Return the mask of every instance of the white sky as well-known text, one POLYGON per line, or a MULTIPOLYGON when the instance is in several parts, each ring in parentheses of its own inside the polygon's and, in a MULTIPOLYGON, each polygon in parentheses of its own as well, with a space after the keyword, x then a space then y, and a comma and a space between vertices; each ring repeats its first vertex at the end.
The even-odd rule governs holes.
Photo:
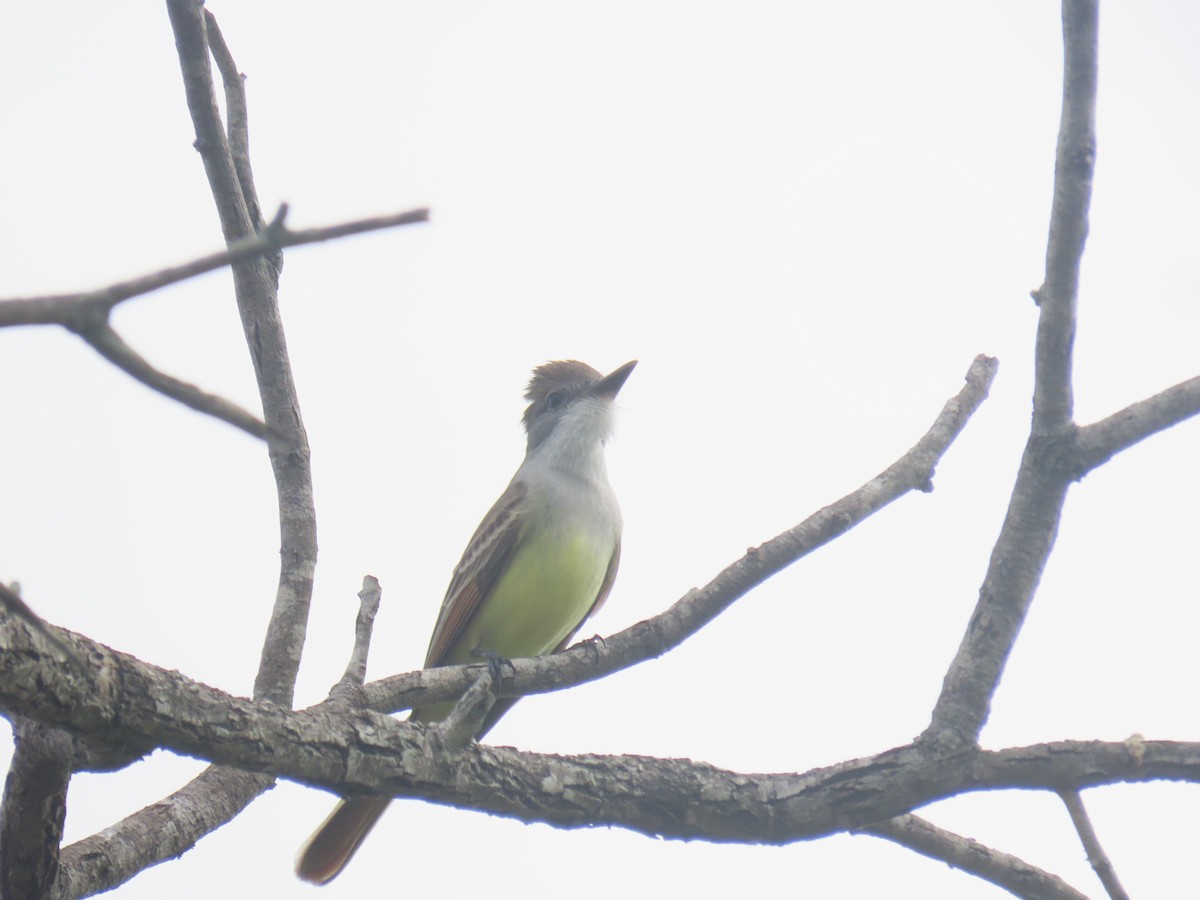
MULTIPOLYGON (((744 771, 798 771, 893 747, 922 731, 973 605, 1026 435, 1036 310, 1027 292, 1040 284, 1060 93, 1059 10, 1053 2, 664 3, 212 3, 248 84, 255 176, 266 208, 287 200, 297 227, 430 204, 433 225, 288 253, 281 296, 312 449, 322 557, 298 703, 316 703, 345 667, 361 575, 373 572, 385 587, 370 670, 377 677, 418 666, 453 562, 522 455, 520 392, 533 365, 574 356, 606 370, 636 356, 609 465, 627 519, 622 571, 610 602, 584 633, 610 633, 657 612, 755 545, 874 476, 920 437, 980 351, 1002 360, 993 395, 940 466, 933 495, 912 495, 759 589, 679 651, 594 685, 521 703, 490 738, 534 750, 681 755, 744 771)), ((0 419, 6 427, 0 483, 2 570, 47 619, 232 692, 249 693, 279 565, 273 485, 262 446, 141 388, 64 332, 27 328, 0 332, 0 419)), ((220 236, 190 127, 164 4, 8 4, 0 54, 0 296, 94 287, 217 248, 220 236)), ((1191 422, 1132 450, 1072 490, 1054 557, 994 704, 984 742, 994 748, 1065 738, 1200 738, 1194 710, 1199 427, 1191 422)), ((1077 339, 1077 413, 1085 423, 1198 372, 1200 5, 1146 0, 1103 8, 1098 169, 1077 339)), ((844 837, 776 849, 655 841, 622 831, 561 832, 410 801, 396 805, 327 898, 485 891, 494 900, 566 889, 583 900, 625 894, 990 898, 999 890, 877 839, 844 837)), ((293 853, 330 807, 329 796, 283 782, 227 828, 117 891, 120 898, 315 897, 290 874, 293 853)), ((227 273, 122 306, 115 323, 131 344, 171 373, 258 408, 227 273)), ((1174 896, 1194 881, 1197 787, 1159 784, 1086 793, 1100 835, 1133 896, 1174 896)), ((927 816, 1099 893, 1061 805, 1046 794, 994 793, 936 805, 927 816)), ((159 754, 119 776, 79 776, 71 786, 68 839, 85 836, 181 785, 201 764, 159 754)))

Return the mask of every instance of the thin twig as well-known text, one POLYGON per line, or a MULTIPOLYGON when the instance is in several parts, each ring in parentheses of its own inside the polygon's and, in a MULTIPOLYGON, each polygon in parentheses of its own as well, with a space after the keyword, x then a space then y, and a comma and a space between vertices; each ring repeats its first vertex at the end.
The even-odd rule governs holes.
POLYGON ((374 622, 380 605, 382 591, 379 582, 374 576, 366 575, 363 580, 362 590, 357 594, 360 604, 356 619, 354 648, 341 681, 361 687, 364 683, 374 622))
POLYGON ((85 341, 107 360, 146 386, 194 410, 221 420, 259 439, 283 442, 283 436, 271 434, 263 422, 244 409, 221 397, 205 392, 193 385, 175 378, 158 370, 124 342, 114 329, 106 323, 80 333, 85 341))
POLYGON ((455 751, 463 749, 479 734, 497 698, 494 688, 493 669, 487 666, 478 676, 476 680, 455 704, 446 718, 436 725, 445 750, 455 751))
POLYGON ((280 248, 312 243, 428 220, 428 210, 419 209, 296 232, 288 231, 283 223, 288 209, 284 204, 268 227, 220 252, 95 291, 0 301, 0 327, 11 325, 53 324, 63 326, 83 337, 102 356, 149 387, 197 411, 212 416, 287 451, 287 437, 268 428, 264 422, 232 402, 157 370, 125 343, 109 324, 109 313, 120 302, 215 269, 271 254, 280 248))
MULTIPOLYGON (((244 79, 221 32, 216 18, 211 11, 205 9, 204 25, 208 46, 222 76, 226 103, 227 123, 226 131, 231 155, 251 219, 260 228, 264 221, 254 184, 249 148, 248 105, 243 85, 244 79)), ((274 261, 277 269, 281 268, 282 257, 274 261)))
POLYGON ((59 325, 76 330, 104 316, 119 303, 204 274, 271 253, 275 250, 338 239, 355 235, 428 221, 429 211, 424 208, 353 220, 329 226, 292 231, 283 226, 281 216, 288 210, 284 204, 270 227, 244 239, 231 243, 226 249, 177 265, 91 291, 0 300, 0 327, 24 325, 59 325))
POLYGON ((1113 900, 1129 900, 1129 896, 1122 886, 1110 860, 1099 841, 1083 803, 1079 789, 1069 790, 1065 789, 1058 792, 1069 814, 1085 850, 1088 860, 1109 896, 1113 900))
POLYGON ((914 815, 908 814, 869 826, 859 832, 887 839, 994 884, 1025 900, 1087 900, 1087 896, 1073 888, 1057 876, 1032 865, 1013 855, 993 849, 975 840, 955 834, 914 815))

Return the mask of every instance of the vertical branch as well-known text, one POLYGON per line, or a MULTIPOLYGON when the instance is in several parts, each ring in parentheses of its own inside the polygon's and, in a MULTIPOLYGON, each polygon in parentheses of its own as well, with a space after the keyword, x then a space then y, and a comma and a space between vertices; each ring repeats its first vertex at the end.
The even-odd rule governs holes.
POLYGON ((355 640, 350 660, 342 678, 342 682, 361 688, 365 680, 369 651, 373 630, 374 621, 381 601, 381 586, 374 576, 364 575, 362 590, 358 594, 360 606, 355 625, 355 640))
POLYGON ((1074 445, 1076 430, 1072 420, 1071 350, 1074 334, 1079 272, 1086 234, 1095 151, 1094 116, 1097 79, 1097 0, 1063 0, 1064 60, 1063 105, 1057 149, 1045 283, 1035 294, 1041 310, 1037 332, 1033 423, 1005 519, 991 556, 978 601, 957 654, 949 667, 924 740, 953 745, 974 745, 988 717, 991 700, 1021 628, 1054 543, 1069 484, 1077 470, 1074 445))
POLYGON ((1056 433, 1072 422, 1072 356, 1080 266, 1088 230, 1088 219, 1096 151, 1095 118, 1098 66, 1098 0, 1063 0, 1064 65, 1063 97, 1056 156, 1053 200, 1051 209, 1044 283, 1033 295, 1041 307, 1035 359, 1034 434, 1056 433))
MULTIPOLYGON (((316 532, 308 447, 277 300, 278 266, 260 257, 233 264, 236 299, 257 381, 267 429, 280 438, 269 445, 270 458, 277 488, 281 535, 281 569, 276 596, 255 682, 254 697, 290 706, 306 632, 316 554, 316 532)), ((212 767, 171 796, 64 850, 52 895, 57 900, 86 896, 115 887, 150 866, 190 850, 199 838, 226 823, 274 783, 272 777, 212 767)), ((167 0, 189 109, 196 133, 195 148, 200 152, 227 245, 254 235, 261 221, 251 181, 241 178, 217 110, 204 8, 201 0, 167 0)), ((228 104, 236 116, 234 146, 248 149, 241 79, 221 41, 226 91, 236 96, 228 104)), ((241 170, 249 176, 248 155, 241 170)), ((216 21, 209 16, 209 25, 216 34, 216 21)))
POLYGON ((4 900, 24 900, 44 897, 57 876, 66 805, 66 794, 71 774, 72 741, 66 733, 27 719, 16 719, 14 723, 15 750, 5 785, 3 805, 0 813, 0 897, 4 900))
MULTIPOLYGON (((227 136, 230 147, 230 153, 241 187, 241 193, 246 203, 251 220, 257 229, 262 229, 266 224, 255 190, 249 151, 248 105, 244 89, 244 76, 239 72, 235 61, 219 29, 215 16, 205 9, 204 19, 209 48, 221 74, 224 86, 227 116, 227 136)), ((282 254, 277 254, 274 262, 277 269, 282 267, 282 254)))
MULTIPOLYGON (((266 425, 290 446, 271 448, 270 455, 277 486, 281 532, 281 575, 255 685, 254 696, 290 705, 305 638, 317 548, 308 447, 277 300, 278 272, 266 261, 257 258, 233 266, 237 303, 257 379, 266 425)), ((253 184, 242 180, 218 113, 210 63, 207 31, 216 29, 215 21, 196 0, 167 0, 181 65, 187 101, 196 132, 196 139, 227 244, 253 235, 258 224, 249 210, 258 208, 257 198, 246 197, 253 184)), ((237 96, 230 109, 239 110, 235 146, 247 148, 242 80, 225 48, 225 90, 237 96)), ((248 173, 248 159, 242 169, 248 173)))

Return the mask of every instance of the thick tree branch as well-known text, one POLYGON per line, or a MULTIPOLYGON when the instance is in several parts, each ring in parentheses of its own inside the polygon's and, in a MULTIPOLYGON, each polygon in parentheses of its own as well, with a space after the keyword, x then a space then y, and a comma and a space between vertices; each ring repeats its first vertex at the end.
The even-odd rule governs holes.
MULTIPOLYGON (((860 488, 760 546, 751 548, 741 559, 728 566, 703 588, 693 589, 664 612, 605 639, 584 642, 558 654, 514 661, 502 671, 499 696, 509 697, 560 689, 593 680, 668 652, 701 629, 751 589, 809 553, 826 544, 911 490, 931 490, 935 467, 986 397, 998 366, 997 360, 981 355, 972 362, 960 393, 948 400, 928 432, 904 456, 860 488)), ((373 710, 393 712, 461 695, 478 676, 480 665, 434 669, 394 676, 366 686, 367 706, 373 710)))
POLYGON ((37 633, 47 642, 63 654, 64 658, 75 670, 77 674, 84 675, 85 671, 81 661, 75 654, 72 648, 55 635, 48 624, 43 620, 24 602, 19 593, 19 586, 15 582, 11 587, 0 581, 0 605, 9 614, 19 619, 37 633))
POLYGON ((1129 896, 1122 886, 1111 862, 1099 841, 1083 803, 1079 790, 1063 790, 1060 794, 1083 845, 1089 862, 1103 885, 1111 900, 1129 900, 1129 896))
POLYGON ((1095 0, 1064 0, 1064 86, 1045 281, 1037 296, 1041 308, 1035 354, 1035 382, 1033 422, 1005 519, 991 556, 978 601, 958 651, 947 672, 924 739, 956 745, 974 745, 988 716, 992 697, 1025 618, 1055 539, 1068 486, 1073 476, 1075 427, 1072 423, 1071 360, 1079 270, 1086 234, 1095 148, 1094 121, 1097 55, 1097 8, 1095 0))
MULTIPOLYGON (((1200 743, 1146 742, 1130 743, 1060 742, 1000 751, 963 753, 918 743, 806 773, 742 774, 686 760, 662 760, 636 756, 556 756, 474 744, 456 752, 445 749, 438 731, 365 710, 348 715, 343 705, 329 701, 305 712, 293 712, 267 701, 238 698, 76 636, 71 641, 97 677, 86 683, 47 659, 24 624, 10 619, 0 625, 0 655, 7 678, 0 680, 0 709, 84 734, 155 746, 265 775, 277 775, 347 795, 375 793, 411 797, 566 827, 608 825, 669 837, 780 844, 869 826, 947 796, 980 789, 1024 788, 1060 791, 1115 783, 1167 779, 1200 782, 1200 743)), ((126 841, 160 827, 163 816, 170 817, 173 831, 153 840, 155 855, 197 838, 194 821, 168 801, 142 812, 136 832, 124 822, 126 841)), ((204 807, 205 823, 218 825, 221 817, 204 807)), ((222 798, 221 816, 237 809, 222 798)))
POLYGON ((1028 863, 1015 856, 988 847, 970 838, 966 838, 940 828, 910 813, 864 828, 860 832, 884 838, 974 875, 996 885, 1025 900, 1087 900, 1086 896, 1070 886, 1060 878, 1028 863))
POLYGON ((71 773, 72 739, 68 734, 30 719, 19 717, 14 720, 15 750, 5 784, 3 807, 0 811, 0 897, 4 900, 35 900, 44 896, 56 877, 66 808, 66 795, 71 773))

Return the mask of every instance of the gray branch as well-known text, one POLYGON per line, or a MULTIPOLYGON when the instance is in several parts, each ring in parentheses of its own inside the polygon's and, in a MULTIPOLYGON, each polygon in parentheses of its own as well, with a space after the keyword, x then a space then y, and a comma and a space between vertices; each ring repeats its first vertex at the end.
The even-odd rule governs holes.
POLYGON ((1055 540, 1069 484, 1076 471, 1075 448, 1076 430, 1072 421, 1071 364, 1079 270, 1086 234, 1095 150, 1094 120, 1097 56, 1097 0, 1064 0, 1064 85, 1045 280, 1036 296, 1041 308, 1036 343, 1033 423, 1005 519, 992 553, 979 598, 958 651, 948 671, 923 739, 958 746, 974 746, 989 714, 990 703, 1029 608, 1055 540))
POLYGON ((362 588, 358 594, 359 608, 355 625, 355 639, 350 660, 341 681, 361 688, 365 680, 369 651, 375 619, 381 602, 382 591, 378 581, 373 575, 364 576, 362 588))
MULTIPOLYGON (((965 792, 1006 788, 1053 790, 1166 779, 1200 783, 1200 743, 1146 741, 1131 743, 1063 742, 965 754, 919 742, 804 773, 745 774, 695 762, 626 755, 559 756, 470 743, 458 751, 445 748, 438 731, 367 710, 347 716, 345 706, 332 700, 298 713, 266 700, 239 698, 77 636, 72 641, 95 677, 85 680, 46 660, 31 631, 18 620, 0 621, 0 640, 6 677, 0 683, 0 709, 96 739, 127 740, 267 776, 280 776, 347 796, 373 794, 426 798, 440 803, 564 827, 614 826, 672 838, 783 844, 871 826, 929 802, 965 792)), ((116 827, 140 841, 169 815, 172 831, 156 835, 150 846, 161 853, 195 830, 195 822, 172 803, 160 803, 116 827)), ((213 828, 237 806, 222 796, 217 813, 202 803, 194 813, 213 828)), ((63 855, 63 866, 79 858, 70 847, 63 855)), ((269 785, 269 778, 248 781, 251 788, 269 785)))
POLYGON ((0 897, 4 900, 23 900, 44 897, 56 877, 66 809, 66 795, 71 775, 72 739, 66 733, 31 719, 17 716, 14 720, 15 751, 5 784, 3 805, 0 809, 0 843, 4 852, 0 856, 0 897))
MULTIPOLYGON (((277 266, 271 266, 258 249, 233 262, 235 293, 262 401, 266 431, 279 438, 268 446, 276 480, 281 522, 281 574, 255 686, 255 697, 290 705, 305 634, 316 556, 316 540, 308 446, 289 362, 277 302, 277 266)), ((112 888, 150 865, 178 856, 206 834, 226 823, 272 783, 271 777, 210 769, 178 792, 90 838, 62 854, 59 877, 53 889, 56 897, 73 898, 112 888)), ((239 181, 216 105, 203 6, 195 0, 168 0, 167 7, 176 41, 188 106, 227 247, 232 250, 255 238, 260 220, 249 212, 258 202, 244 193, 252 187, 239 181)), ((226 80, 226 91, 241 91, 239 78, 226 80)))
POLYGON ((1110 859, 1104 850, 1093 827, 1078 790, 1062 790, 1060 794, 1083 845, 1089 862, 1103 885, 1111 900, 1129 900, 1129 896, 1122 886, 1110 859))
POLYGON ((1075 477, 1080 478, 1117 454, 1150 436, 1200 413, 1200 375, 1166 389, 1153 396, 1137 402, 1104 419, 1079 429, 1076 442, 1077 464, 1075 477))
POLYGON ((862 829, 862 833, 878 836, 969 873, 996 885, 1025 900, 1087 900, 1086 896, 1073 888, 1060 878, 1026 862, 1018 857, 988 847, 975 840, 946 831, 919 817, 910 814, 897 817, 862 829))

